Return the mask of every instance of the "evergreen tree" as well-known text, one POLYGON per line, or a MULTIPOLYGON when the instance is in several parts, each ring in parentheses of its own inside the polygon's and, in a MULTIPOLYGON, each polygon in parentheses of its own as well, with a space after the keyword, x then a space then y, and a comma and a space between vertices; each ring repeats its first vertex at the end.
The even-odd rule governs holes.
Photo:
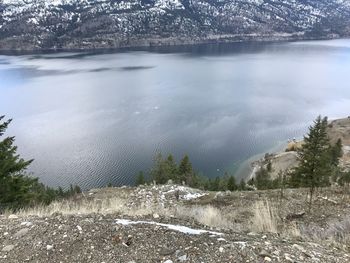
POLYGON ((216 177, 215 179, 209 181, 211 182, 210 186, 210 190, 213 191, 218 191, 220 186, 220 177, 216 177))
POLYGON ((173 155, 169 154, 166 160, 165 161, 166 165, 165 165, 167 177, 177 183, 181 182, 180 181, 180 179, 178 175, 177 169, 177 165, 174 159, 173 155))
POLYGON ((167 181, 167 179, 165 175, 166 173, 166 171, 163 159, 161 153, 158 153, 155 158, 154 162, 154 166, 152 168, 150 173, 153 181, 154 181, 159 184, 165 184, 167 181))
POLYGON ((231 191, 236 191, 238 187, 237 188, 236 181, 236 180, 234 176, 230 176, 227 183, 227 189, 231 191))
POLYGON ((339 159, 341 158, 343 154, 342 149, 342 140, 339 138, 334 146, 332 146, 330 150, 331 158, 331 162, 333 166, 337 167, 339 163, 339 159))
POLYGON ((314 122, 314 125, 309 127, 309 132, 304 138, 304 144, 298 151, 299 166, 297 167, 292 175, 291 182, 292 186, 297 187, 309 187, 310 191, 309 205, 311 210, 313 196, 315 188, 329 185, 329 178, 332 168, 331 168, 330 145, 326 130, 328 124, 327 117, 323 118, 319 115, 314 122))
POLYGON ((230 178, 229 174, 226 172, 225 172, 223 177, 219 177, 220 180, 218 190, 220 191, 224 191, 228 190, 228 182, 230 178))
POLYGON ((255 176, 255 180, 253 180, 253 184, 255 185, 258 190, 264 190, 272 188, 272 182, 270 178, 269 170, 264 168, 265 167, 260 167, 260 169, 256 172, 255 176))
POLYGON ((350 183, 350 171, 347 172, 343 173, 342 173, 338 181, 339 185, 344 186, 348 189, 349 189, 350 183))
MULTIPOLYGON (((71 185, 70 190, 65 191, 61 188, 55 189, 47 187, 38 181, 38 178, 31 177, 27 175, 26 170, 33 160, 23 160, 17 153, 17 146, 13 146, 15 139, 14 137, 6 137, 0 141, 0 212, 6 209, 11 209, 15 210, 27 206, 38 204, 48 204, 58 197, 68 197, 82 191, 78 186, 72 187, 71 185)), ((4 116, 0 116, 0 137, 4 136, 5 132, 12 120, 9 120, 1 122, 4 118, 4 116)))
POLYGON ((193 174, 193 170, 192 165, 189 159, 188 155, 185 155, 181 161, 178 170, 180 182, 183 182, 187 183, 191 181, 193 174))
POLYGON ((144 173, 141 171, 140 171, 136 179, 136 186, 143 185, 145 184, 145 180, 144 173))
MULTIPOLYGON (((27 168, 33 160, 25 160, 21 158, 17 153, 17 146, 13 145, 15 138, 13 137, 5 137, 0 143, 0 204, 5 207, 19 207, 23 205, 29 204, 31 200, 31 197, 34 193, 30 190, 33 184, 37 183, 37 179, 30 178, 26 176, 25 172, 27 168)), ((12 120, 3 121, 0 125, 0 137, 2 137, 12 120)), ((4 118, 4 116, 0 116, 0 123, 4 118)))
POLYGON ((151 170, 151 174, 152 180, 156 181, 156 183, 160 184, 164 184, 168 182, 170 180, 172 180, 178 183, 182 181, 178 173, 177 165, 172 155, 170 155, 165 159, 164 160, 160 152, 159 154, 156 155, 153 168, 151 170))
POLYGON ((244 179, 241 179, 238 189, 238 190, 243 191, 247 190, 247 188, 246 183, 244 179))

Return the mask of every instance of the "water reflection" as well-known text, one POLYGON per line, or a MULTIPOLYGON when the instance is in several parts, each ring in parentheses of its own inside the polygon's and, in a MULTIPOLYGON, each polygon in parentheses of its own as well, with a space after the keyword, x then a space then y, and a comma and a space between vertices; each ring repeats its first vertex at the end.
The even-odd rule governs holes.
POLYGON ((349 115, 350 91, 347 86, 350 63, 350 40, 321 42, 217 45, 207 45, 132 51, 127 49, 115 54, 110 51, 87 53, 62 53, 9 56, 0 56, 0 100, 0 113, 16 119, 8 132, 16 135, 20 153, 29 158, 36 158, 31 170, 45 182, 51 185, 68 184, 79 184, 84 188, 102 186, 111 182, 119 185, 133 182, 134 175, 140 170, 148 169, 156 152, 173 153, 177 159, 188 153, 195 167, 209 176, 221 175, 226 171, 234 172, 243 161, 254 155, 265 151, 289 138, 301 136, 315 116, 321 114, 336 117, 349 115))

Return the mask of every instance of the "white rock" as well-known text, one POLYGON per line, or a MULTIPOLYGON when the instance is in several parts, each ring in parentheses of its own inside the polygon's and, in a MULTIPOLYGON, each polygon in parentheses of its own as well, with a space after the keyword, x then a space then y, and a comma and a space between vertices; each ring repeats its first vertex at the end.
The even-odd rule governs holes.
POLYGON ((222 247, 220 247, 219 250, 222 254, 224 252, 224 248, 222 247))
POLYGON ((79 231, 82 232, 82 227, 78 225, 76 226, 79 231))
POLYGON ((19 238, 25 235, 29 232, 29 228, 24 228, 18 231, 18 232, 14 234, 14 238, 15 237, 19 238))
POLYGON ((185 253, 185 255, 178 257, 178 261, 182 262, 187 260, 187 256, 185 253))
POLYGON ((31 222, 23 222, 22 221, 21 226, 24 226, 29 227, 33 225, 33 223, 31 222))
POLYGON ((294 260, 290 257, 292 256, 286 253, 284 254, 285 260, 286 260, 290 262, 294 262, 294 260))
POLYGON ((162 263, 173 263, 173 261, 171 260, 167 260, 162 263))
POLYGON ((48 251, 52 250, 53 249, 53 245, 47 245, 46 248, 48 251))
POLYGON ((153 218, 156 219, 160 218, 159 217, 159 215, 155 213, 154 215, 153 213, 153 218))
POLYGON ((9 245, 5 246, 2 250, 4 252, 8 252, 14 249, 15 246, 13 245, 9 245))
POLYGON ((304 252, 306 251, 303 247, 297 244, 293 244, 293 246, 291 246, 295 249, 298 249, 299 251, 304 252))
POLYGON ((6 232, 3 232, 5 233, 2 235, 6 236, 10 233, 6 232))
POLYGON ((18 219, 18 216, 13 214, 12 214, 8 216, 8 219, 18 219))
POLYGON ((269 262, 273 261, 271 259, 271 258, 266 256, 264 259, 264 261, 269 262))

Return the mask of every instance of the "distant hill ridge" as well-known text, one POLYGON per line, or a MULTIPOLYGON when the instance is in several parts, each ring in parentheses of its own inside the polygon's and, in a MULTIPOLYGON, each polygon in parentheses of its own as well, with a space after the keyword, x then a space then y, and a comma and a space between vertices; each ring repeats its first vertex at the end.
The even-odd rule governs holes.
POLYGON ((350 36, 350 1, 344 0, 123 0, 0 0, 0 50, 18 49, 23 50, 64 48, 71 49, 110 48, 138 46, 190 44, 223 41, 274 40, 316 39, 346 37, 350 36))

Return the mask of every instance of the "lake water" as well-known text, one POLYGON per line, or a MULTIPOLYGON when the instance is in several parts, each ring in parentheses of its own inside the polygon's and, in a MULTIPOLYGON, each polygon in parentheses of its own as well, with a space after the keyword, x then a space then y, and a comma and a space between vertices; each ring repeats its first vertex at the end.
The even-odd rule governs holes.
POLYGON ((293 137, 301 137, 313 119, 319 114, 326 115, 332 118, 350 116, 350 40, 336 40, 271 44, 204 45, 195 47, 167 48, 156 50, 123 51, 112 53, 67 53, 20 55, 0 55, 0 114, 14 120, 7 134, 15 135, 20 154, 27 158, 35 158, 29 170, 50 186, 77 184, 85 189, 112 184, 120 185, 133 183, 137 171, 150 169, 155 152, 160 151, 165 155, 172 152, 178 161, 184 154, 188 154, 195 168, 204 174, 213 177, 221 175, 226 171, 234 173, 245 160, 257 154, 266 152, 293 137))

